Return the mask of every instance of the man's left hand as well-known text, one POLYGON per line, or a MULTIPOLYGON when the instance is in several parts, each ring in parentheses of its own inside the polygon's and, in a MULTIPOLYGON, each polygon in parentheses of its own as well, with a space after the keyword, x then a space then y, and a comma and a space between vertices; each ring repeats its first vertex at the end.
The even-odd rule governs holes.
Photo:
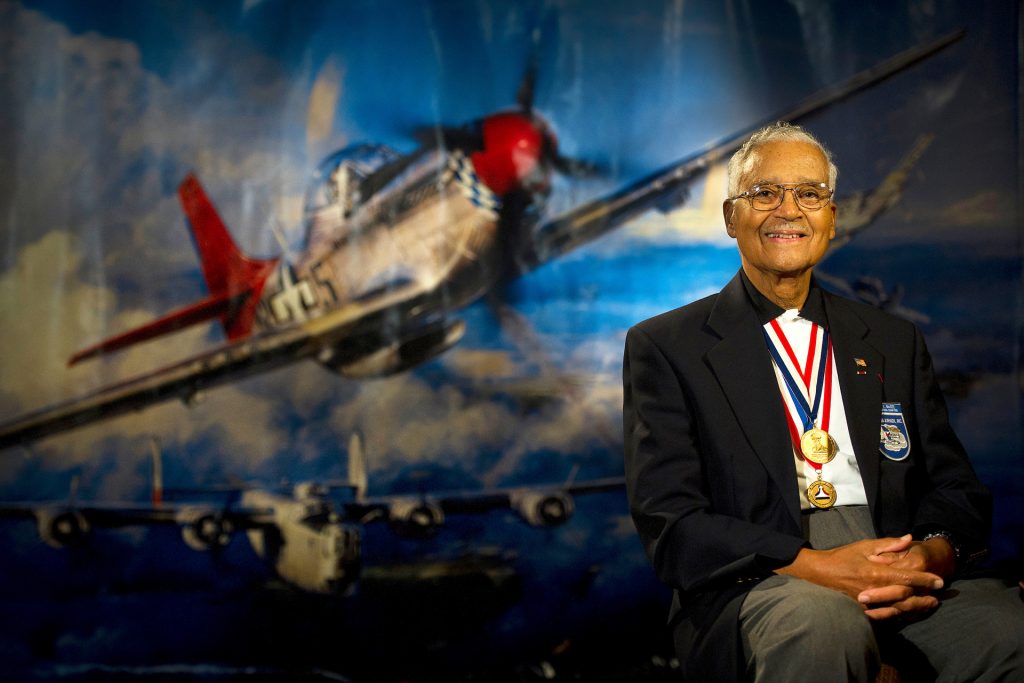
MULTIPOLYGON (((942 538, 933 538, 923 542, 914 542, 905 549, 897 552, 887 552, 869 556, 870 560, 896 568, 933 573, 945 578, 953 573, 955 559, 954 550, 948 541, 942 538)), ((873 620, 887 619, 906 613, 930 609, 938 605, 938 599, 926 590, 920 588, 916 589, 906 586, 895 585, 866 589, 857 596, 858 601, 866 606, 866 615, 873 620)))

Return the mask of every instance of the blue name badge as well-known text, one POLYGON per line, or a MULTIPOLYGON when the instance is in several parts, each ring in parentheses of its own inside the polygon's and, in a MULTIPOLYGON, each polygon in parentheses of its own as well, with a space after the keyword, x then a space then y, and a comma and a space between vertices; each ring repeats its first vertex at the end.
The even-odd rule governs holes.
POLYGON ((908 431, 903 416, 901 403, 882 403, 880 439, 880 453, 890 459, 896 461, 904 460, 910 453, 910 443, 908 431))

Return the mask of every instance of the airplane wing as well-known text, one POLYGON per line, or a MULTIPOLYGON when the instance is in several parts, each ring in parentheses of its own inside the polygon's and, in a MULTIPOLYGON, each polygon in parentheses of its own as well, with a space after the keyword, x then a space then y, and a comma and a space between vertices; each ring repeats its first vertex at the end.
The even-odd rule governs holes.
POLYGON ((857 193, 844 199, 838 203, 839 223, 836 236, 829 245, 829 253, 850 241, 854 235, 863 230, 899 201, 910 172, 935 138, 933 133, 926 133, 919 136, 910 150, 873 191, 866 193, 857 193))
POLYGON ((548 527, 564 524, 576 510, 572 496, 625 489, 625 477, 609 477, 580 482, 567 482, 561 485, 512 487, 418 495, 373 497, 342 504, 347 516, 363 523, 385 519, 399 533, 416 536, 430 535, 442 525, 447 515, 478 514, 496 510, 509 509, 514 511, 529 524, 536 527, 548 527))
MULTIPOLYGON (((41 540, 54 548, 74 547, 83 543, 96 528, 122 528, 132 526, 174 525, 180 528, 184 543, 197 551, 209 551, 226 546, 236 532, 276 526, 275 511, 270 508, 254 508, 208 503, 141 505, 129 503, 77 503, 72 500, 41 502, 0 502, 0 519, 34 519, 41 540)), ((478 514, 494 510, 512 509, 532 527, 552 527, 566 523, 576 510, 572 496, 624 489, 625 477, 610 477, 556 486, 486 489, 478 492, 464 491, 423 496, 389 496, 355 500, 341 505, 345 518, 361 524, 385 519, 394 531, 402 535, 421 538, 431 535, 443 525, 447 515, 478 514)), ((331 516, 331 506, 325 502, 317 515, 331 516)))
POLYGON ((625 477, 610 477, 564 485, 545 487, 520 487, 478 492, 464 492, 438 497, 437 502, 446 513, 455 514, 469 514, 501 509, 514 508, 519 500, 533 495, 548 496, 561 494, 568 495, 576 495, 605 492, 625 488, 625 477))
POLYGON ((175 509, 158 509, 147 506, 136 506, 129 504, 106 504, 95 507, 88 504, 78 505, 70 504, 66 501, 44 501, 40 502, 0 502, 0 519, 26 519, 37 517, 41 511, 59 509, 73 511, 87 518, 93 526, 108 527, 120 527, 148 523, 157 524, 174 522, 175 509))
MULTIPOLYGON (((581 205, 541 225, 536 232, 532 254, 524 254, 519 265, 522 271, 528 271, 596 238, 651 209, 666 211, 674 209, 686 201, 690 185, 714 163, 732 155, 755 130, 779 120, 796 121, 882 81, 938 52, 963 37, 964 31, 957 31, 925 44, 908 49, 841 82, 812 95, 795 106, 709 144, 702 150, 681 161, 656 171, 610 195, 581 205)), ((877 207, 875 215, 887 207, 877 207)))
POLYGON ((190 505, 144 505, 128 503, 79 503, 65 500, 41 502, 0 502, 0 519, 35 519, 40 536, 47 544, 57 548, 75 545, 84 540, 94 528, 121 528, 131 526, 174 525, 181 527, 185 542, 199 551, 225 545, 235 531, 263 527, 273 522, 273 511, 269 509, 226 507, 203 503, 190 505))
MULTIPOLYGON (((911 171, 935 137, 932 133, 926 133, 919 136, 910 150, 873 191, 860 192, 839 201, 838 212, 840 219, 836 237, 831 241, 826 257, 848 242, 899 201, 905 184, 911 171)), ((830 275, 820 269, 815 269, 815 277, 829 289, 849 298, 863 302, 899 316, 918 324, 927 324, 931 320, 927 314, 902 305, 903 287, 899 285, 887 291, 882 282, 874 278, 863 277, 853 281, 830 275)))
POLYGON ((343 306, 324 316, 285 328, 227 343, 188 359, 64 402, 29 413, 0 426, 0 449, 31 441, 103 419, 114 417, 174 398, 191 404, 202 391, 218 385, 275 369, 299 359, 314 358, 328 365, 336 354, 350 361, 369 355, 386 345, 384 329, 385 316, 404 315, 406 326, 413 326, 420 320, 427 327, 431 321, 419 311, 437 310, 443 295, 439 288, 423 290, 411 285, 374 299, 370 304, 355 302, 343 306))

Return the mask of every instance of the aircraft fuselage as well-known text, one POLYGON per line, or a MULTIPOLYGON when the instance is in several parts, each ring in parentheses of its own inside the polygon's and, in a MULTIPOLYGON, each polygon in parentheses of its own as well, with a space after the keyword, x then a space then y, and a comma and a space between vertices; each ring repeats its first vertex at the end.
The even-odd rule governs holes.
POLYGON ((268 279, 257 314, 258 326, 270 328, 318 317, 344 303, 370 301, 374 296, 409 287, 428 292, 442 286, 450 308, 458 308, 484 293, 501 274, 497 243, 498 220, 497 201, 491 192, 490 208, 473 202, 466 194, 491 191, 457 168, 467 161, 463 154, 431 150, 424 154, 384 188, 347 213, 341 201, 313 209, 309 215, 307 251, 293 264, 283 264, 268 279))
POLYGON ((342 523, 327 502, 319 499, 296 500, 261 490, 249 490, 243 493, 241 502, 244 507, 273 509, 273 523, 247 530, 248 539, 256 553, 266 561, 281 579, 307 591, 322 593, 344 593, 358 578, 361 564, 360 531, 354 526, 342 523))

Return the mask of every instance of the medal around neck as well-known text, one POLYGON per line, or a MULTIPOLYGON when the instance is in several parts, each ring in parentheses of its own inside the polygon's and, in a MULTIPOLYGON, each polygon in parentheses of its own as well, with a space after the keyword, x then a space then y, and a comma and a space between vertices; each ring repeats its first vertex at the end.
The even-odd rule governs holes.
POLYGON ((831 462, 837 455, 838 447, 834 439, 825 430, 815 427, 804 432, 800 441, 800 450, 804 457, 810 462, 821 465, 831 462))
POLYGON ((819 478, 806 489, 806 496, 809 502, 815 507, 821 509, 828 509, 835 505, 837 497, 837 493, 834 485, 829 482, 822 480, 819 472, 819 478))

